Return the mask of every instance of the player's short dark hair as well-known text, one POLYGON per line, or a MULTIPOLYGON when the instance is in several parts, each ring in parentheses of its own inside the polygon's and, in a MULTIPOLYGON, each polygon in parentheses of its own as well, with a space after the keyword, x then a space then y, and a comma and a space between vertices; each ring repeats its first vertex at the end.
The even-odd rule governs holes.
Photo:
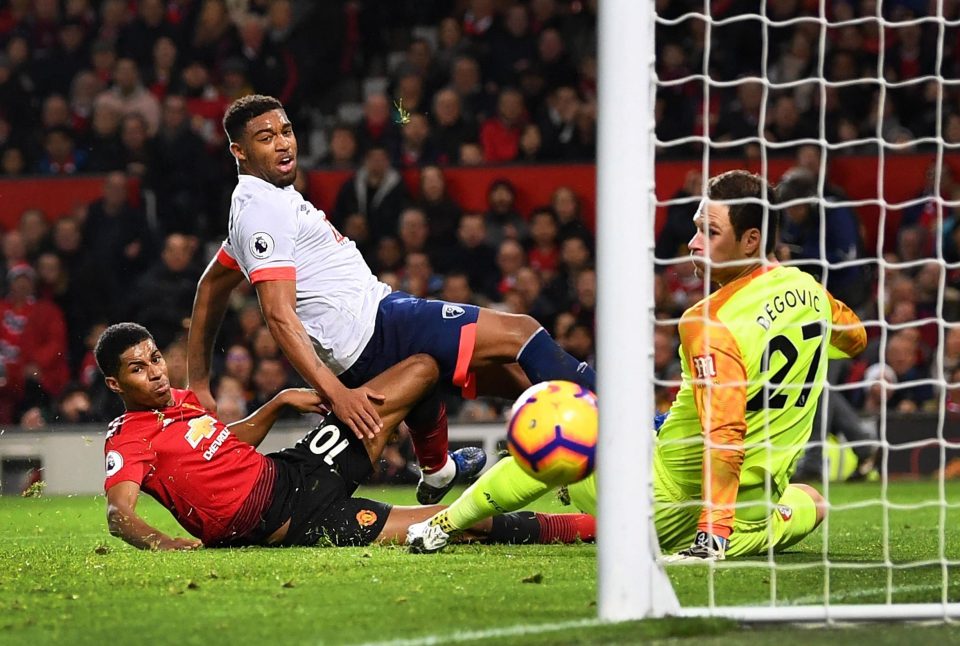
POLYGON ((758 202, 728 203, 731 224, 738 241, 748 229, 756 228, 762 232, 766 231, 766 243, 765 252, 768 256, 775 248, 779 227, 779 210, 773 207, 778 203, 776 189, 760 176, 743 170, 732 170, 713 177, 707 183, 707 198, 712 201, 736 200, 745 198, 766 199, 770 207, 758 202), (766 185, 766 195, 763 194, 766 185))
POLYGON ((120 355, 129 348, 145 340, 153 340, 152 334, 144 327, 138 324, 130 322, 125 322, 109 326, 100 336, 94 349, 94 355, 99 368, 104 375, 110 377, 116 377, 119 371, 120 361, 120 355))
POLYGON ((234 142, 240 139, 247 124, 250 120, 267 112, 277 109, 283 110, 283 104, 277 99, 270 96, 255 94, 241 97, 233 102, 227 109, 223 118, 223 127, 230 141, 234 142))

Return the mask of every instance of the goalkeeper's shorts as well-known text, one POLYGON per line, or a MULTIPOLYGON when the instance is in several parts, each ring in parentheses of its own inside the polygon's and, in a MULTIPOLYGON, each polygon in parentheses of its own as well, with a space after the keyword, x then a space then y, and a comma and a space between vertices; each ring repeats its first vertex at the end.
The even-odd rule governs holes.
MULTIPOLYGON (((790 484, 771 511, 763 517, 752 521, 735 517, 733 533, 726 551, 726 557, 750 556, 766 554, 772 544, 774 552, 779 552, 795 544, 810 534, 816 527, 816 506, 814 500, 800 488, 790 484)), ((654 487, 655 509, 654 519, 662 553, 672 553, 689 547, 696 535, 702 501, 684 492, 682 488, 668 473, 660 461, 654 459, 655 470, 654 487)))
MULTIPOLYGON (((814 500, 800 488, 790 485, 770 512, 755 520, 735 519, 734 528, 726 553, 727 557, 762 555, 767 553, 771 545, 776 553, 796 544, 815 530, 816 518, 816 506, 814 500)), ((660 461, 655 459, 654 497, 655 501, 655 523, 662 553, 672 553, 689 547, 696 535, 702 501, 684 492, 682 487, 672 479, 660 461)), ((568 487, 571 504, 585 513, 596 514, 596 475, 591 476, 568 487)), ((753 506, 746 511, 757 512, 753 506)))

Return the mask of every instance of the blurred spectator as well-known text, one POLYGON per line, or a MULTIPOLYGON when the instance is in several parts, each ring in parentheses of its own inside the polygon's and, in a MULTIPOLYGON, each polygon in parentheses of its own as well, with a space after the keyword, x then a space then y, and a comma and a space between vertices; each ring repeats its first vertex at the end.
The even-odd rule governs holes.
POLYGON ((868 415, 879 415, 887 407, 891 407, 891 401, 896 393, 897 376, 894 370, 887 364, 875 363, 868 367, 863 376, 864 387, 861 395, 862 403, 860 407, 861 413, 868 415))
POLYGON ((27 172, 27 159, 23 149, 14 146, 2 148, 2 156, 0 156, 0 173, 7 177, 15 177, 23 175, 27 172))
MULTIPOLYGON (((253 381, 255 390, 254 398, 249 407, 252 410, 256 410, 271 400, 278 392, 289 386, 289 379, 284 362, 275 358, 262 358, 258 362, 254 371, 253 381)), ((281 414, 282 417, 300 416, 290 407, 284 407, 291 410, 292 414, 281 414)))
POLYGON ((562 240, 560 252, 560 265, 556 275, 547 288, 548 297, 562 310, 569 310, 576 301, 577 293, 577 280, 580 273, 592 266, 592 255, 590 247, 586 238, 573 235, 562 240))
POLYGON ((830 198, 825 197, 818 203, 816 199, 816 180, 806 169, 794 167, 785 174, 777 189, 780 202, 802 201, 784 208, 781 237, 781 260, 785 260, 818 278, 834 296, 853 308, 859 307, 869 296, 868 277, 865 265, 854 265, 837 268, 835 264, 855 260, 862 257, 863 247, 856 215, 847 207, 832 206, 830 198), (829 271, 824 272, 823 261, 831 265, 829 271), (821 233, 825 238, 821 249, 821 233))
POLYGON ((98 421, 92 411, 92 402, 90 396, 85 387, 77 383, 72 383, 66 387, 57 399, 56 409, 50 421, 60 424, 86 424, 98 421))
POLYGON ((536 124, 529 123, 524 128, 520 138, 519 147, 519 153, 517 161, 528 163, 535 163, 543 160, 544 156, 542 152, 543 141, 540 129, 536 124))
POLYGON ((19 221, 18 228, 28 260, 35 260, 39 254, 50 247, 50 226, 45 214, 41 209, 29 208, 22 212, 19 221))
POLYGON ((363 108, 363 119, 357 129, 357 140, 361 151, 365 154, 376 148, 385 149, 391 156, 399 149, 400 136, 397 125, 391 117, 391 106, 389 100, 385 94, 378 93, 367 96, 363 108))
POLYGON ((430 133, 429 123, 425 115, 418 113, 410 113, 408 122, 403 126, 401 133, 401 139, 396 156, 397 166, 401 168, 414 168, 429 164, 434 164, 439 162, 438 155, 429 137, 430 133))
POLYGON ((241 388, 241 393, 245 401, 252 399, 252 388, 253 360, 250 351, 246 345, 237 343, 228 347, 224 359, 223 377, 227 377, 236 380, 237 385, 241 388))
POLYGON ((118 49, 121 54, 134 60, 140 68, 147 68, 151 62, 156 43, 162 38, 173 41, 178 35, 172 26, 166 20, 167 3, 162 0, 141 0, 138 4, 136 16, 131 20, 121 27, 117 41, 118 49))
POLYGON ((406 254, 400 289, 420 298, 435 297, 443 287, 443 278, 434 272, 429 256, 422 252, 411 252, 406 254))
POLYGON ((552 27, 547 27, 539 32, 536 67, 538 72, 543 78, 547 88, 554 88, 562 86, 575 86, 577 82, 577 71, 570 58, 559 30, 552 27))
POLYGON ((499 278, 497 284, 497 292, 501 300, 508 291, 516 289, 517 283, 517 275, 520 269, 526 266, 526 252, 520 243, 514 239, 507 238, 502 241, 497 248, 496 265, 499 272, 499 278))
POLYGON ((159 260, 139 280, 129 296, 129 309, 131 320, 139 321, 152 332, 158 346, 165 347, 186 332, 185 321, 191 312, 196 285, 199 276, 192 266, 194 244, 183 234, 171 234, 166 238, 159 260))
POLYGON ((70 122, 81 138, 86 135, 91 125, 96 96, 102 91, 102 86, 94 73, 88 70, 83 70, 74 76, 71 85, 69 100, 70 122))
POLYGON ((164 233, 175 233, 198 234, 206 231, 205 222, 208 216, 204 211, 203 194, 207 184, 204 142, 190 127, 185 97, 171 94, 163 100, 162 121, 153 146, 154 154, 147 185, 156 193, 157 208, 164 233))
POLYGON ((334 127, 330 133, 328 151, 320 164, 331 169, 354 170, 358 157, 357 152, 358 148, 356 138, 353 129, 348 126, 341 124, 334 127))
POLYGON ((474 123, 466 119, 462 112, 460 97, 453 89, 448 88, 437 91, 433 103, 433 117, 435 122, 431 136, 436 147, 439 162, 443 164, 457 164, 460 160, 460 148, 463 143, 477 141, 478 137, 477 129, 474 123))
POLYGON ((6 232, 2 238, 2 253, 6 272, 17 266, 28 264, 27 249, 23 235, 19 230, 15 229, 6 232))
POLYGON ((150 63, 146 65, 143 80, 144 84, 157 100, 162 102, 173 86, 177 84, 179 76, 178 59, 179 53, 175 40, 166 36, 161 36, 155 40, 152 50, 150 63))
POLYGON ((469 282, 469 277, 465 273, 453 271, 444 276, 443 284, 440 295, 441 299, 449 302, 479 305, 476 301, 469 282))
POLYGON ((57 305, 48 300, 36 298, 36 273, 29 264, 19 264, 7 271, 8 294, 0 303, 0 353, 3 363, 3 385, 0 389, 0 422, 10 423, 19 418, 19 410, 50 404, 60 393, 69 380, 69 369, 67 363, 66 325, 62 313, 57 305))
POLYGON ((96 105, 103 104, 113 106, 123 116, 134 114, 140 115, 144 120, 148 136, 152 136, 157 131, 160 121, 160 106, 158 101, 141 83, 139 71, 136 62, 129 58, 121 58, 116 61, 114 71, 113 86, 99 95, 96 100, 96 105))
POLYGON ((482 166, 485 162, 484 153, 480 144, 473 142, 466 142, 461 145, 459 155, 461 166, 482 166))
POLYGON ((487 202, 488 208, 485 215, 487 228, 487 242, 492 246, 497 248, 504 239, 510 239, 522 242, 528 238, 528 231, 526 222, 516 209, 516 190, 513 184, 507 180, 502 178, 494 181, 490 184, 487 194, 487 202))
POLYGON ((439 263, 444 272, 458 271, 467 275, 473 292, 492 298, 496 298, 496 250, 486 242, 487 234, 484 215, 477 213, 464 213, 459 222, 457 233, 457 244, 450 248, 439 263))
POLYGON ((929 379, 929 372, 920 365, 918 359, 918 349, 916 340, 903 331, 891 335, 887 342, 886 353, 886 361, 893 370, 896 375, 898 386, 892 396, 888 400, 888 404, 899 412, 908 413, 922 409, 935 396, 931 385, 922 383, 913 385, 909 383, 929 379))
MULTIPOLYGON (((252 340, 252 346, 253 356, 257 363, 264 359, 276 359, 281 357, 279 346, 266 325, 261 325, 254 334, 252 340)), ((255 410, 258 406, 252 408, 255 410)))
POLYGON ((156 156, 155 141, 150 137, 146 120, 138 113, 128 114, 122 118, 120 128, 120 159, 122 164, 121 168, 129 175, 143 179, 148 180, 156 168, 156 156))
POLYGON ((120 140, 120 111, 115 107, 105 102, 94 105, 91 126, 83 146, 88 153, 88 170, 92 172, 102 172, 123 169, 122 150, 120 140))
POLYGON ((170 382, 170 386, 174 388, 186 388, 188 379, 187 366, 187 349, 185 341, 181 338, 171 343, 163 350, 163 354, 168 370, 168 377, 170 382))
POLYGON ((236 26, 231 22, 226 0, 203 0, 200 8, 200 12, 190 40, 192 50, 208 69, 218 70, 224 61, 240 52, 241 48, 241 43, 236 26))
POLYGON ((276 97, 290 110, 294 109, 299 76, 297 65, 293 55, 282 41, 278 41, 268 37, 266 33, 267 26, 261 18, 249 15, 242 19, 240 33, 241 44, 240 53, 241 58, 225 58, 220 66, 221 74, 228 70, 246 72, 254 91, 276 97))
POLYGON ((560 86, 549 93, 544 116, 538 121, 542 137, 542 147, 539 153, 544 160, 560 160, 565 161, 589 159, 593 152, 591 142, 585 140, 578 126, 578 120, 581 110, 581 102, 575 89, 570 86, 560 86))
POLYGON ((544 280, 550 280, 557 270, 559 259, 559 248, 557 242, 559 230, 556 217, 551 208, 547 207, 540 207, 533 210, 530 216, 529 230, 530 234, 530 247, 528 256, 530 267, 537 271, 544 280))
POLYGON ((392 235, 396 232, 400 212, 408 201, 407 193, 400 174, 391 166, 387 150, 379 145, 367 149, 363 166, 350 178, 341 187, 337 197, 334 212, 338 228, 348 214, 361 213, 366 217, 370 231, 372 241, 376 242, 386 235, 392 235))
POLYGON ((491 95, 487 93, 481 84, 481 71, 477 60, 469 56, 459 56, 454 61, 452 66, 450 87, 459 97, 462 110, 466 113, 472 115, 477 123, 482 123, 492 115, 494 103, 491 95))
POLYGON ((554 190, 551 200, 551 205, 556 216, 560 228, 559 235, 560 240, 572 236, 580 236, 592 243, 592 235, 588 230, 582 219, 580 199, 572 189, 564 185, 554 190))
POLYGON ((494 37, 490 58, 490 75, 501 86, 517 86, 520 73, 529 69, 534 65, 536 57, 536 43, 530 31, 530 22, 527 7, 522 4, 513 4, 506 9, 503 27, 494 37))
POLYGON ((681 368, 677 351, 678 344, 669 328, 657 326, 654 331, 654 377, 657 382, 655 386, 655 404, 658 411, 665 412, 669 409, 678 390, 681 377, 681 368))
MULTIPOLYGON (((678 258, 685 254, 686 245, 692 238, 695 233, 693 218, 699 206, 699 198, 702 194, 703 179, 700 170, 692 169, 685 174, 683 185, 670 199, 670 203, 666 212, 666 219, 656 238, 655 251, 655 257, 659 260, 668 260, 678 258)), ((658 264, 654 266, 658 273, 662 272, 670 265, 658 264)))
POLYGON ((86 248, 102 271, 105 284, 111 286, 105 295, 112 300, 122 297, 122 292, 130 288, 134 280, 146 270, 150 263, 154 240, 150 233, 145 214, 130 204, 127 178, 122 172, 111 172, 105 178, 103 184, 103 197, 90 204, 83 227, 82 237, 86 242, 86 248))
POLYGON ((74 133, 69 127, 57 126, 47 130, 44 136, 43 152, 37 167, 37 172, 44 175, 72 175, 85 170, 87 157, 84 150, 77 148, 74 133))
POLYGON ((227 141, 222 126, 222 120, 228 103, 219 90, 211 81, 209 69, 202 60, 195 58, 184 61, 181 71, 179 83, 172 86, 171 91, 181 94, 186 98, 192 128, 205 142, 209 150, 221 151, 227 141))
POLYGON ((407 255, 414 253, 428 253, 427 243, 430 236, 430 232, 426 217, 422 210, 414 206, 403 210, 400 215, 397 233, 402 246, 402 254, 407 255))
POLYGON ((426 216, 429 228, 429 244, 431 248, 435 249, 454 244, 456 240, 456 229, 463 209, 447 194, 446 183, 443 172, 437 165, 427 165, 420 170, 420 198, 418 206, 426 216))
POLYGON ((513 161, 519 156, 519 139, 527 120, 523 100, 523 96, 518 90, 507 88, 500 93, 497 104, 497 114, 484 122, 480 131, 480 141, 483 148, 484 158, 488 163, 497 163, 513 161))

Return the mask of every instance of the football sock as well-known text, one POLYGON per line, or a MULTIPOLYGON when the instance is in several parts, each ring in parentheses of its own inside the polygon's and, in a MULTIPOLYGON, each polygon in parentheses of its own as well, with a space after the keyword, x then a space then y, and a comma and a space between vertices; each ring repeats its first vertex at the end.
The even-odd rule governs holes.
POLYGON ((538 542, 542 544, 546 544, 555 542, 570 543, 580 540, 586 542, 592 542, 596 535, 596 522, 594 516, 587 514, 566 513, 562 514, 551 514, 535 513, 540 528, 538 542))
POLYGON ((591 542, 595 539, 596 525, 594 517, 587 514, 547 514, 523 511, 497 515, 492 518, 492 527, 485 541, 489 543, 512 544, 529 544, 533 543, 548 544, 556 542, 565 543, 572 543, 578 540, 591 542))
POLYGON ((444 471, 445 479, 441 477, 428 480, 429 484, 436 486, 444 486, 455 474, 455 466, 448 459, 448 425, 445 405, 436 391, 412 408, 405 420, 410 432, 415 454, 426 479, 428 475, 440 476, 440 472, 444 471))
POLYGON ((574 382, 596 393, 596 372, 585 362, 581 362, 561 348, 545 329, 541 328, 530 337, 521 349, 517 357, 517 361, 523 369, 530 381, 535 384, 546 380, 564 380, 574 382))
POLYGON ((492 527, 484 542, 499 544, 528 544, 540 542, 541 526, 539 520, 534 512, 515 512, 493 516, 492 521, 492 527))
POLYGON ((440 525, 447 531, 464 530, 489 517, 520 509, 549 491, 551 487, 527 475, 516 463, 512 457, 506 457, 499 461, 485 473, 445 510, 437 514, 431 522, 440 525))

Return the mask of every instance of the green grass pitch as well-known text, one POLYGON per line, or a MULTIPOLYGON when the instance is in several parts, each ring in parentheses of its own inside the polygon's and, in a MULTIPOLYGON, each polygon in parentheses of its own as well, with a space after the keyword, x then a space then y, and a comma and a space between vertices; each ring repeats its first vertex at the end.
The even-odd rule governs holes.
MULTIPOLYGON (((960 631, 953 625, 863 625, 826 635, 793 626, 747 627, 720 620, 665 620, 594 626, 596 586, 595 546, 455 546, 438 555, 414 556, 400 547, 209 550, 186 553, 147 553, 136 551, 106 533, 103 496, 0 498, 0 644, 353 644, 386 642, 396 644, 490 643, 555 644, 645 643, 662 640, 703 644, 758 643, 799 644, 834 638, 841 643, 960 643, 960 631)), ((947 509, 940 508, 936 482, 891 482, 888 508, 879 505, 880 484, 832 485, 828 533, 819 532, 779 558, 774 572, 764 559, 724 563, 713 571, 704 566, 673 566, 668 571, 682 605, 703 605, 712 597, 720 605, 768 604, 775 593, 778 604, 822 604, 827 576, 832 603, 885 602, 889 580, 895 602, 941 601, 946 579, 948 601, 960 602, 960 483, 946 483, 947 509), (821 558, 825 534, 834 566, 825 571, 821 558), (883 527, 890 531, 889 552, 884 554, 883 527)), ((167 512, 145 497, 139 506, 146 518, 166 531, 183 535, 167 512)), ((363 495, 409 505, 414 497, 410 489, 367 490, 363 495)), ((554 500, 540 500, 538 510, 564 511, 554 500)))

